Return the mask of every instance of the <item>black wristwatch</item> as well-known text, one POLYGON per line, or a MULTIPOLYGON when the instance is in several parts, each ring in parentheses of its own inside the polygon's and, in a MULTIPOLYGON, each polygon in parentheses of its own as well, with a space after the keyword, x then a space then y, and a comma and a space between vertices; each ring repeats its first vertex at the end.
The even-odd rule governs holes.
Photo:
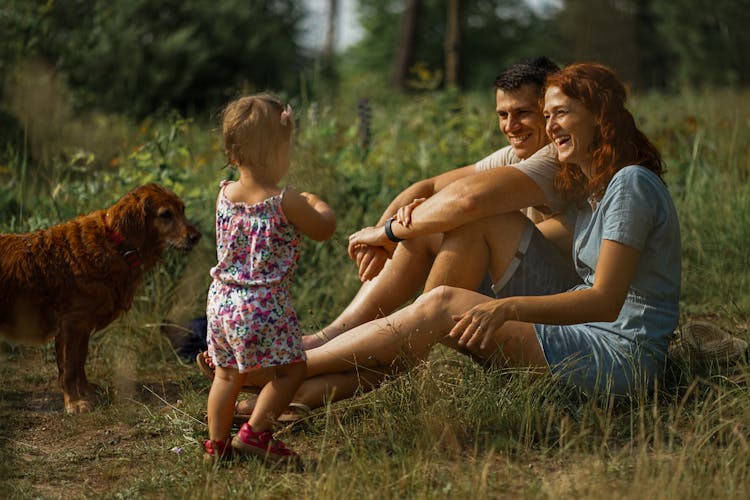
POLYGON ((396 236, 393 232, 391 227, 395 217, 391 217, 385 222, 384 229, 386 235, 389 240, 396 243, 404 240, 396 236))

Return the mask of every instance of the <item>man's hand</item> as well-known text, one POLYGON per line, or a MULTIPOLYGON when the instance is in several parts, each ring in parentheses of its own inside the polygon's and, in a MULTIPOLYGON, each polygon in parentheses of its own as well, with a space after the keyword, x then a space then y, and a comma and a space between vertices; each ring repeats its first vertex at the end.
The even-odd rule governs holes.
POLYGON ((389 256, 384 248, 371 246, 359 246, 354 249, 355 258, 358 268, 358 274, 360 281, 364 282, 375 278, 382 270, 389 256))
POLYGON ((356 232, 349 236, 349 241, 348 250, 350 258, 356 261, 356 257, 354 250, 358 248, 367 246, 380 247, 386 252, 389 258, 392 256, 397 244, 389 240, 386 235, 382 225, 377 227, 370 227, 364 228, 356 232))
POLYGON ((410 203, 398 209, 396 216, 396 220, 403 226, 407 228, 411 225, 411 215, 413 210, 427 200, 426 196, 421 198, 416 198, 410 203))

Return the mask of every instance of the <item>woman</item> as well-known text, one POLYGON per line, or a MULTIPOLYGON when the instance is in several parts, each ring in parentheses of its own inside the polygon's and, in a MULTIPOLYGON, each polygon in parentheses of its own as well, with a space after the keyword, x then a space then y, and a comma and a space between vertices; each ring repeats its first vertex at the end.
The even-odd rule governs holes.
MULTIPOLYGON (((434 344, 447 341, 485 361, 496 356, 510 366, 530 367, 553 374, 589 393, 629 394, 641 387, 650 387, 662 375, 669 339, 677 324, 680 283, 680 235, 676 211, 661 177, 664 167, 659 153, 636 125, 625 105, 626 93, 623 85, 610 69, 598 64, 574 64, 548 77, 545 94, 546 131, 556 145, 562 168, 555 185, 574 205, 570 219, 574 232, 574 262, 582 283, 567 291, 548 289, 548 295, 498 298, 492 299, 471 291, 442 286, 420 297, 415 303, 391 315, 350 330, 317 349, 308 351, 308 377, 391 365, 405 355, 417 359, 425 358, 434 344)), ((368 243, 372 233, 364 230, 351 236, 351 244, 368 243)))

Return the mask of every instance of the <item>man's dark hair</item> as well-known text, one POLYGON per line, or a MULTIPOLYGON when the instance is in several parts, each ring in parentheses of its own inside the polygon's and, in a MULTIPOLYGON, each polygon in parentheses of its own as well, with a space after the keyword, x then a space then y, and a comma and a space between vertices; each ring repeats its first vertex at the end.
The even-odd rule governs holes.
POLYGON ((528 84, 534 84, 538 86, 540 93, 544 87, 547 76, 560 70, 559 66, 545 56, 523 59, 513 64, 507 68, 496 77, 494 84, 495 90, 512 91, 518 90, 522 86, 528 84))

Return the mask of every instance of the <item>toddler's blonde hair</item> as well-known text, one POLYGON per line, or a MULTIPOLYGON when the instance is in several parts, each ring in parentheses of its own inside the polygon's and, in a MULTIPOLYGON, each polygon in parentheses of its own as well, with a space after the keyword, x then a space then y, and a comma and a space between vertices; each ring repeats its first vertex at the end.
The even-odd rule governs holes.
POLYGON ((266 93, 256 95, 241 97, 229 103, 222 112, 222 130, 224 142, 224 148, 228 163, 238 167, 248 167, 254 169, 264 169, 269 167, 269 154, 277 148, 285 145, 289 145, 294 125, 292 117, 282 120, 282 113, 287 108, 276 96, 266 93))

